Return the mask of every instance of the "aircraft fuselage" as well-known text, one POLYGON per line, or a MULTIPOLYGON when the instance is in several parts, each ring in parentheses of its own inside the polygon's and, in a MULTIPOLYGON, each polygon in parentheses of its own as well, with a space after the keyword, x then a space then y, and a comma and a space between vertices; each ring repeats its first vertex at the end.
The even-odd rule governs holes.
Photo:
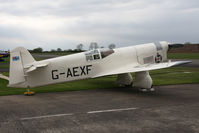
POLYGON ((162 62, 167 60, 167 56, 168 46, 167 42, 162 42, 158 43, 152 43, 121 48, 110 50, 105 50, 101 49, 93 50, 76 54, 59 57, 51 59, 44 60, 42 61, 38 61, 37 64, 42 64, 46 63, 49 64, 45 67, 42 67, 32 72, 26 73, 26 81, 29 87, 43 86, 44 85, 58 83, 67 82, 77 80, 86 79, 94 77, 102 72, 108 72, 115 68, 119 68, 133 62, 133 64, 135 67, 139 65, 150 64, 162 62))

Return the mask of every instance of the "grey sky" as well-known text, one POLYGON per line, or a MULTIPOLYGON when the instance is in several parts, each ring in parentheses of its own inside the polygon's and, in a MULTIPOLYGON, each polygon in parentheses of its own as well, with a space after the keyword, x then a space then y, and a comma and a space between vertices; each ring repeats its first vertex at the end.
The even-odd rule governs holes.
POLYGON ((75 48, 78 43, 83 43, 87 48, 91 41, 98 42, 98 45, 107 47, 111 43, 115 43, 118 47, 164 40, 171 42, 199 42, 198 36, 199 34, 199 0, 168 0, 164 1, 156 0, 0 0, 0 49, 12 49, 18 46, 23 46, 30 49, 41 47, 46 50, 55 49, 59 47, 63 49, 75 48))

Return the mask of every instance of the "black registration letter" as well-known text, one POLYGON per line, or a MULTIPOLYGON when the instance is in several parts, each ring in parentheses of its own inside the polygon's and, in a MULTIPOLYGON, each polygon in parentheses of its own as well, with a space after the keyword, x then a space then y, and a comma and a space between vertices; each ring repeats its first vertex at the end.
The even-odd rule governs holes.
POLYGON ((51 74, 52 72, 52 79, 54 80, 59 79, 59 76, 56 74, 55 76, 55 72, 59 71, 57 70, 52 70, 51 74))
POLYGON ((70 69, 71 68, 68 68, 67 75, 68 78, 69 76, 73 77, 72 73, 70 69))
POLYGON ((85 68, 85 66, 81 67, 80 65, 81 73, 81 75, 86 75, 85 68))
POLYGON ((78 67, 73 67, 73 76, 75 77, 80 75, 76 73, 79 71, 77 71, 78 67))
POLYGON ((90 71, 92 70, 88 67, 92 67, 92 65, 87 65, 86 67, 87 73, 88 75, 89 71, 90 71))

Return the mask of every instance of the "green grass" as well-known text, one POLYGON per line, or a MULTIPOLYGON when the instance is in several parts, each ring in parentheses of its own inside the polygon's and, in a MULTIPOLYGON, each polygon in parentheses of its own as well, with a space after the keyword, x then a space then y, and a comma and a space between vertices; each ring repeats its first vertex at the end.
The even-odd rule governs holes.
POLYGON ((5 62, 9 62, 10 58, 11 57, 5 57, 3 58, 5 61, 0 62, 0 64, 5 62))
POLYGON ((172 68, 162 69, 158 70, 150 71, 150 74, 153 80, 154 85, 163 85, 180 84, 186 84, 199 83, 199 68, 183 67, 170 67, 172 68))
MULTIPOLYGON (((92 89, 97 89, 110 88, 117 87, 117 85, 115 83, 116 77, 114 76, 107 76, 109 77, 104 77, 100 78, 92 79, 83 80, 71 82, 59 84, 50 85, 41 87, 33 88, 31 90, 37 93, 55 92, 72 91, 92 89)), ((3 79, 0 79, 0 96, 5 95, 23 94, 26 90, 27 89, 19 88, 13 88, 7 87, 8 81, 3 79)), ((4 73, 4 75, 8 75, 8 73, 4 73)))
POLYGON ((7 58, 2 58, 6 61, 2 61, 1 60, 0 65, 5 63, 9 63, 10 59, 10 57, 5 57, 7 58))
POLYGON ((8 77, 9 77, 9 73, 7 72, 0 72, 0 74, 2 74, 8 77))
POLYGON ((168 53, 168 58, 171 59, 199 59, 199 53, 168 53))
POLYGON ((3 58, 5 61, 0 62, 0 68, 9 68, 9 60, 10 60, 8 56, 7 58, 3 58))
POLYGON ((4 65, 0 65, 0 68, 3 69, 9 68, 9 64, 2 64, 4 65))
MULTIPOLYGON (((179 67, 171 67, 173 68, 162 69, 158 70, 150 71, 150 74, 153 80, 153 84, 156 85, 163 85, 180 84, 184 84, 199 83, 199 68, 179 67)), ((83 90, 90 89, 114 88, 119 86, 115 83, 116 79, 116 76, 106 76, 108 77, 103 77, 94 79, 90 79, 77 81, 66 83, 51 85, 40 87, 35 88, 31 89, 37 93, 56 92, 71 91, 83 90)), ((18 88, 11 88, 7 87, 8 81, 1 79, 0 80, 0 95, 6 95, 23 94, 24 90, 26 89, 18 88)), ((8 73, 3 73, 3 74, 8 76, 8 73)), ((134 78, 134 73, 133 76, 134 78)))

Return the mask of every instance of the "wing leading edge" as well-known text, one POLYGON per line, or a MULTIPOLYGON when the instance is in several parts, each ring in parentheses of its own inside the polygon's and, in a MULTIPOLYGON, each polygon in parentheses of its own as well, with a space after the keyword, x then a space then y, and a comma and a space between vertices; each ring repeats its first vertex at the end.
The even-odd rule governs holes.
POLYGON ((92 77, 92 78, 96 78, 98 77, 112 75, 126 73, 136 72, 147 71, 159 69, 166 68, 174 66, 176 66, 189 63, 192 61, 177 61, 173 62, 170 61, 166 62, 153 64, 149 64, 141 65, 130 64, 120 68, 113 69, 112 71, 104 72, 103 72, 92 77))

